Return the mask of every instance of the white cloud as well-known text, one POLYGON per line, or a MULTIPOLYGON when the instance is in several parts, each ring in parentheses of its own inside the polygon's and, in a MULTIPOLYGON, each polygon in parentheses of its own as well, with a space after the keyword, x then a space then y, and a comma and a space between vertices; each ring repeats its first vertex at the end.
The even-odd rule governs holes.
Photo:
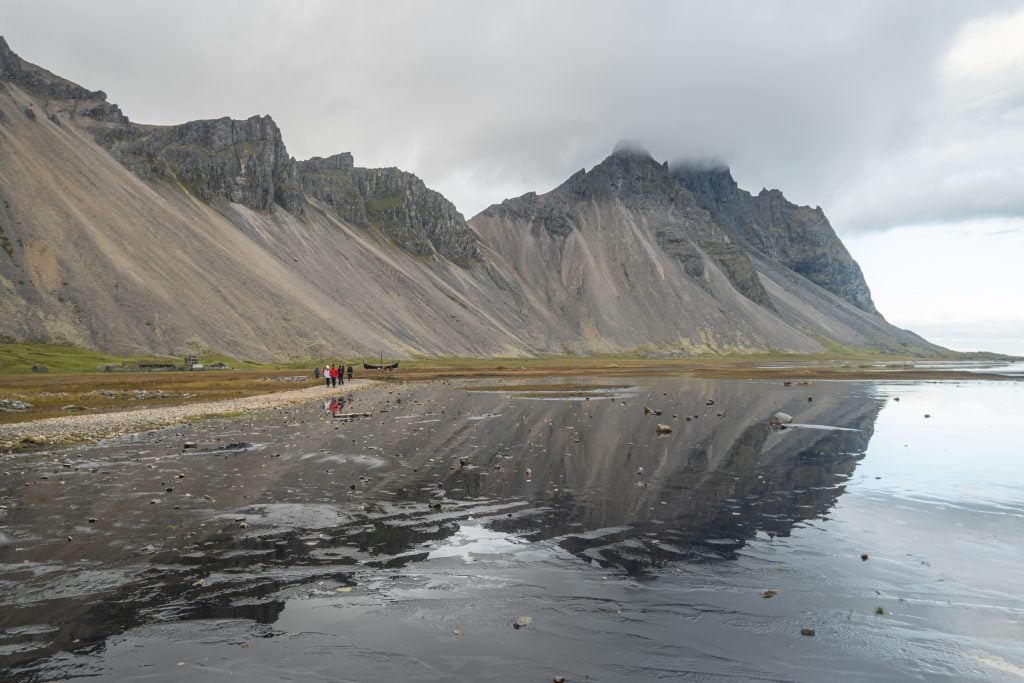
POLYGON ((969 22, 953 35, 932 69, 918 75, 929 84, 919 105, 908 113, 913 124, 888 152, 876 154, 866 170, 837 192, 829 211, 835 222, 847 232, 857 230, 883 230, 911 223, 945 222, 978 218, 1024 216, 1024 96, 1024 7, 1012 13, 994 13, 969 22))

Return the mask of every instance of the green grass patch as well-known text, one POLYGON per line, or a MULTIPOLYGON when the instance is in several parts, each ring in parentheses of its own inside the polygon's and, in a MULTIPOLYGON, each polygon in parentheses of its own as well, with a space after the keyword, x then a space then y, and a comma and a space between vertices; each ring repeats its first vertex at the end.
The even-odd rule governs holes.
POLYGON ((364 203, 364 207, 368 217, 372 220, 376 217, 380 218, 393 211, 402 205, 403 201, 403 197, 399 194, 376 197, 364 203))
POLYGON ((99 365, 109 365, 167 362, 181 363, 182 359, 145 355, 125 357, 114 356, 97 351, 69 345, 29 343, 2 343, 0 347, 0 374, 31 373, 33 366, 46 367, 50 372, 65 373, 95 372, 99 365))
POLYGON ((0 246, 9 256, 13 256, 13 246, 5 234, 3 230, 2 226, 0 226, 0 246))

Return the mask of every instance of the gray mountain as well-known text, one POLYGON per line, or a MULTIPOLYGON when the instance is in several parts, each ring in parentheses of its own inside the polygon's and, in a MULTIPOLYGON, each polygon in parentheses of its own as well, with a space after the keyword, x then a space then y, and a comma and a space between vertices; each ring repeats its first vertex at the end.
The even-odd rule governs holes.
POLYGON ((529 194, 490 208, 467 223, 452 204, 413 175, 398 169, 359 169, 349 153, 297 162, 289 156, 279 128, 268 115, 157 126, 133 123, 100 91, 90 91, 21 59, 0 41, 0 336, 21 340, 65 341, 113 352, 179 353, 212 350, 240 357, 278 358, 385 352, 391 355, 502 355, 643 350, 671 354, 736 351, 823 351, 835 345, 928 355, 942 350, 890 325, 876 312, 860 272, 819 210, 793 206, 775 192, 752 197, 736 187, 728 173, 659 164, 644 152, 622 148, 589 172, 582 171, 546 195, 529 194))

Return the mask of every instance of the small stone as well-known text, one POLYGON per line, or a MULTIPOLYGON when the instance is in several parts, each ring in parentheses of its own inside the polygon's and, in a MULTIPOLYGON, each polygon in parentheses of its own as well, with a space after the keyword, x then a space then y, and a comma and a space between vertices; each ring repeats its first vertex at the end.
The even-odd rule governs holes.
POLYGON ((761 592, 761 597, 766 599, 771 598, 778 594, 779 591, 775 589, 768 589, 761 592))
POLYGON ((863 553, 859 556, 862 561, 866 561, 869 559, 869 555, 867 553, 863 553))
POLYGON ((192 449, 197 448, 197 442, 193 441, 187 441, 183 443, 183 448, 188 449, 192 449))
POLYGON ((149 501, 150 504, 153 505, 157 504, 161 502, 160 499, 154 498, 149 501))
POLYGON ((454 628, 452 632, 454 636, 455 635, 458 636, 462 633, 460 629, 456 628, 454 628))
POLYGON ((672 429, 670 425, 659 423, 656 426, 656 432, 660 434, 667 433, 671 433, 672 429))
POLYGON ((806 628, 801 628, 800 634, 804 636, 815 636, 816 634, 815 629, 811 628, 806 628))
POLYGON ((565 683, 566 680, 564 676, 554 676, 553 681, 553 683, 565 683))
POLYGON ((74 540, 73 539, 71 536, 67 536, 67 542, 70 543, 74 540))
POLYGON ((523 628, 530 625, 533 621, 532 617, 526 616, 520 616, 515 618, 512 624, 513 628, 517 629, 523 628))
POLYGON ((525 471, 527 477, 531 477, 533 473, 532 470, 532 468, 527 467, 525 471))
POLYGON ((93 517, 88 518, 88 520, 89 523, 95 523, 97 520, 97 518, 93 517))

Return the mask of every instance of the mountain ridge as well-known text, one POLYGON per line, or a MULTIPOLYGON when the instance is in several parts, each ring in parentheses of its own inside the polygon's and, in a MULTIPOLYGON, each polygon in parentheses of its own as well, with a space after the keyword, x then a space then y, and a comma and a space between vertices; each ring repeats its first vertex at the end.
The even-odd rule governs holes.
POLYGON ((100 91, 89 91, 19 58, 0 40, 0 241, 0 334, 16 339, 66 341, 116 352, 183 353, 206 349, 245 357, 282 359, 385 350, 392 355, 517 355, 640 351, 667 355, 718 352, 820 352, 836 345, 893 353, 936 354, 944 350, 889 324, 876 312, 863 277, 820 210, 789 204, 780 193, 754 196, 716 176, 709 179, 655 160, 645 151, 627 145, 543 195, 532 193, 491 206, 467 222, 452 203, 411 174, 396 168, 358 168, 349 152, 297 161, 288 154, 281 132, 270 116, 194 121, 168 127, 133 123, 100 91))

